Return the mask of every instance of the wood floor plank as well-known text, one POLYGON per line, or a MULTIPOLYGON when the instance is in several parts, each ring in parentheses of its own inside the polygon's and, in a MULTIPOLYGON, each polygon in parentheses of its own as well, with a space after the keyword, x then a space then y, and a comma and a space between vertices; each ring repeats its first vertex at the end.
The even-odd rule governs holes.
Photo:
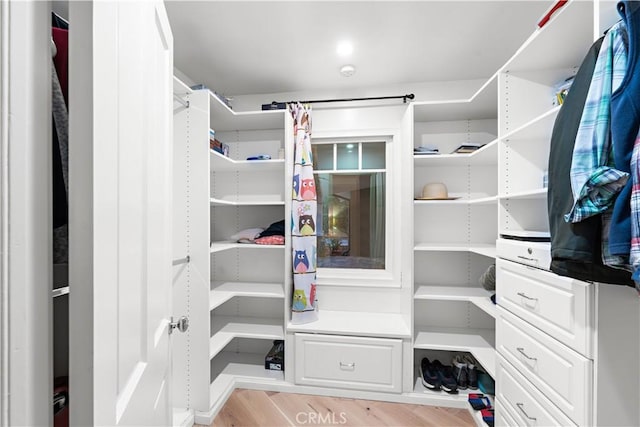
POLYGON ((439 427, 444 426, 475 427, 475 423, 467 410, 451 408, 345 398, 241 389, 235 389, 211 425, 211 427, 266 427, 311 426, 378 427, 386 426, 403 427, 439 427))

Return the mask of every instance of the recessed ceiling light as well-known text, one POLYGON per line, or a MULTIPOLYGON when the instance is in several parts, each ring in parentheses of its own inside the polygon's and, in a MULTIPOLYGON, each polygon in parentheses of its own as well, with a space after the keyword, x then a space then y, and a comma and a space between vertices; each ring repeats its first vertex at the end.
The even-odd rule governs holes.
POLYGON ((344 57, 351 55, 353 51, 353 46, 351 42, 349 41, 342 41, 338 43, 336 51, 339 56, 344 57))
POLYGON ((352 65, 344 65, 340 70, 340 74, 345 77, 351 77, 355 72, 355 67, 352 65))

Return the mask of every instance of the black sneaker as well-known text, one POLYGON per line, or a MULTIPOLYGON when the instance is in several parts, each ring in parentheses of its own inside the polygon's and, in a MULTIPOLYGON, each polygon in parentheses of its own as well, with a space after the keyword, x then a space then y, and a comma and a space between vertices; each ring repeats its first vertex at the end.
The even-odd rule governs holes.
POLYGON ((464 359, 462 355, 455 355, 452 360, 452 367, 453 375, 455 379, 457 384, 457 388, 461 390, 467 389, 468 383, 468 373, 466 360, 464 359))
POLYGON ((440 380, 436 371, 431 363, 427 358, 423 358, 421 362, 420 369, 420 374, 423 385, 428 388, 434 390, 440 390, 441 384, 440 380))
POLYGON ((478 373, 477 363, 472 356, 468 355, 463 356, 463 360, 466 362, 467 368, 468 388, 474 390, 478 389, 478 377, 477 373, 478 373))
POLYGON ((449 393, 453 394, 458 392, 457 387, 457 383, 453 375, 453 371, 451 366, 446 365, 442 365, 438 360, 434 360, 431 366, 437 373, 440 383, 441 389, 449 393))

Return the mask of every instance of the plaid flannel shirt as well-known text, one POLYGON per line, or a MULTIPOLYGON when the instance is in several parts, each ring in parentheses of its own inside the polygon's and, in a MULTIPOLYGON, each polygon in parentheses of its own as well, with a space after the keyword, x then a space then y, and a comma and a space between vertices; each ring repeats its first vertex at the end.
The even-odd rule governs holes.
POLYGON ((620 85, 625 74, 627 63, 626 26, 622 20, 610 29, 605 38, 598 56, 577 134, 573 154, 570 175, 574 204, 570 212, 565 215, 565 221, 574 223, 603 212, 612 206, 616 195, 628 180, 629 174, 615 169, 612 154, 612 144, 610 131, 611 113, 610 106, 612 92, 620 85))

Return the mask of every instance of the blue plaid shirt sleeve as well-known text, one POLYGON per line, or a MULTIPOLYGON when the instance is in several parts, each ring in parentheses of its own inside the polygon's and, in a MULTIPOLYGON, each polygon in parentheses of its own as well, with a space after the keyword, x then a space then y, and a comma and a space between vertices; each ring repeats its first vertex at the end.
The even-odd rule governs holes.
POLYGON ((599 53, 576 137, 572 160, 570 175, 574 204, 570 212, 565 215, 565 221, 574 223, 603 212, 612 206, 616 196, 629 178, 629 174, 615 169, 612 157, 610 130, 611 113, 610 106, 612 93, 621 83, 625 73, 627 64, 626 28, 622 20, 609 30, 599 53))

